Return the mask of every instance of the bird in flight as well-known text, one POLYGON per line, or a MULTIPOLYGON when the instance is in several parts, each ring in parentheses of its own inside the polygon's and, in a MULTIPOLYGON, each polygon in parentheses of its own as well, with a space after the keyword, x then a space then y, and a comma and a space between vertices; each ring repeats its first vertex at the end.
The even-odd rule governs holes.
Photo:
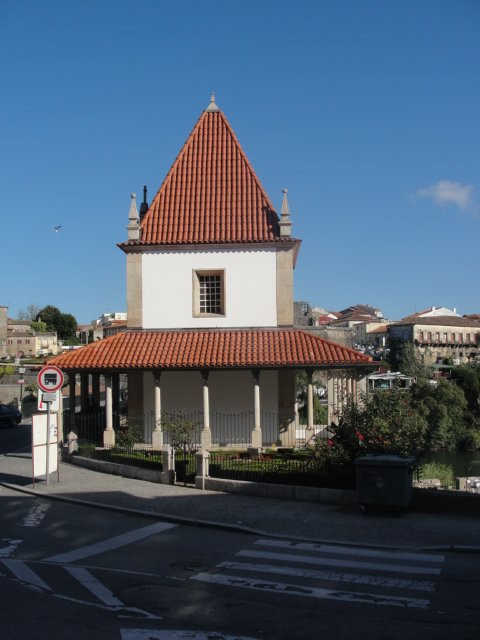
POLYGON ((62 227, 62 225, 58 225, 54 227, 55 232, 58 233, 58 231, 60 231, 62 227))

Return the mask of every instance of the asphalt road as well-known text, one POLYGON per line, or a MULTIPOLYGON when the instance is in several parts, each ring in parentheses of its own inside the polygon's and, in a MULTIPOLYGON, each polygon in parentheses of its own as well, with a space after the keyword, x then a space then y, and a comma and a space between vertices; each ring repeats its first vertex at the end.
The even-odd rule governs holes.
MULTIPOLYGON (((0 636, 3 640, 56 639, 121 640, 193 640, 246 638, 275 640, 364 639, 477 639, 480 626, 479 586, 480 556, 472 554, 422 554, 411 552, 368 549, 359 547, 310 544, 191 526, 179 526, 151 519, 101 511, 94 508, 49 501, 0 487, 0 636)), ((0 432, 0 451, 13 444, 24 451, 29 430, 19 426, 15 434, 4 428, 0 432)))
POLYGON ((24 420, 21 424, 14 427, 7 427, 0 424, 0 454, 18 451, 30 451, 31 447, 31 422, 24 420))

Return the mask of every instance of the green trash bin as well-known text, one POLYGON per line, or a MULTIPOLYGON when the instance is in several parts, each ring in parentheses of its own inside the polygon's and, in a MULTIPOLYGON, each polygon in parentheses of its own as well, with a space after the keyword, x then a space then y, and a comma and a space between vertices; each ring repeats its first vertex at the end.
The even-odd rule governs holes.
POLYGON ((373 507, 392 509, 397 511, 407 509, 411 501, 413 488, 413 472, 415 464, 415 457, 387 454, 367 454, 355 459, 358 501, 362 511, 366 513, 373 507))

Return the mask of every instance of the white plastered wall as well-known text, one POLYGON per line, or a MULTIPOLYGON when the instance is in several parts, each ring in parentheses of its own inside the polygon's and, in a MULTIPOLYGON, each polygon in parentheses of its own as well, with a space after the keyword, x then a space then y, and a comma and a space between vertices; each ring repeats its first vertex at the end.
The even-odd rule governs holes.
MULTIPOLYGON (((211 371, 208 378, 210 411, 219 413, 232 414, 254 410, 254 389, 252 372, 248 370, 236 371, 211 371)), ((161 392, 162 413, 173 413, 180 410, 188 414, 195 412, 203 413, 203 383, 200 371, 184 372, 167 372, 163 371, 160 378, 161 392)), ((260 371, 261 410, 267 412, 278 413, 278 387, 276 370, 260 371)), ((153 375, 147 371, 144 375, 144 413, 154 412, 154 382, 153 375)))
POLYGON ((206 249, 157 251, 142 254, 143 328, 148 329, 238 327, 277 326, 276 277, 276 248, 271 249, 265 248, 242 250, 225 249, 211 250, 206 249), (192 274, 194 270, 222 270, 225 274, 225 317, 193 317, 192 274))

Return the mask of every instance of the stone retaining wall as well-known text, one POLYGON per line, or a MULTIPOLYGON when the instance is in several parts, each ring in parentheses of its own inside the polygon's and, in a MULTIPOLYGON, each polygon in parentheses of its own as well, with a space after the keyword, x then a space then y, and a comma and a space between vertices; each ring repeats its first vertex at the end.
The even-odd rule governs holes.
POLYGON ((335 489, 288 485, 269 483, 258 483, 246 481, 222 479, 196 476, 196 488, 204 488, 208 490, 270 498, 288 499, 309 502, 318 502, 344 505, 357 503, 356 491, 348 491, 335 489), (204 480, 204 487, 201 486, 204 480))
POLYGON ((159 483, 163 483, 163 472, 155 470, 142 468, 110 462, 81 457, 82 456, 69 456, 68 461, 75 465, 109 474, 122 476, 123 477, 159 483))

